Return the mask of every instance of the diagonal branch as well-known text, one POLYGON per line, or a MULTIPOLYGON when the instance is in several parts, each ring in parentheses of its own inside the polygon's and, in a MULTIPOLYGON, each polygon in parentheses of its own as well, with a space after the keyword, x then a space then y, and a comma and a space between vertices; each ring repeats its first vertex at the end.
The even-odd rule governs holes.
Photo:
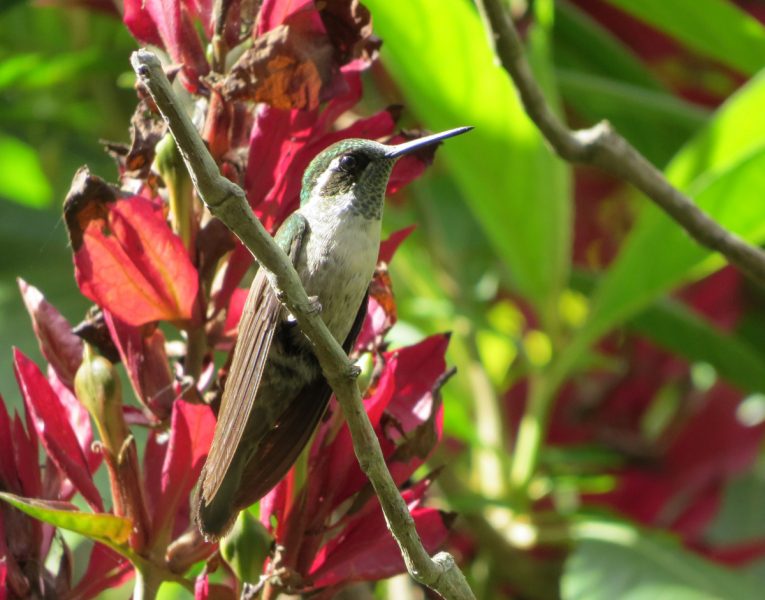
POLYGON ((329 332, 319 314, 313 310, 297 274, 286 255, 267 232, 250 208, 242 189, 221 175, 215 162, 171 88, 158 59, 145 49, 132 54, 131 62, 138 77, 146 85, 163 117, 167 122, 183 157, 198 193, 211 212, 232 230, 258 259, 279 299, 296 318, 301 329, 311 342, 325 375, 339 402, 351 432, 354 448, 362 470, 369 478, 378 496, 390 530, 398 543, 410 574, 419 582, 431 588, 448 600, 474 599, 473 594, 451 555, 442 552, 432 559, 424 549, 414 526, 414 521, 387 468, 376 436, 365 411, 356 379, 358 371, 329 332))
POLYGON ((748 243, 715 221, 690 198, 671 185, 660 171, 647 160, 605 121, 589 129, 572 131, 553 113, 534 77, 524 53, 523 43, 511 18, 507 13, 501 0, 478 0, 499 60, 514 82, 526 111, 558 155, 567 161, 600 167, 637 187, 681 226, 700 245, 724 255, 730 263, 765 286, 765 251, 748 243))

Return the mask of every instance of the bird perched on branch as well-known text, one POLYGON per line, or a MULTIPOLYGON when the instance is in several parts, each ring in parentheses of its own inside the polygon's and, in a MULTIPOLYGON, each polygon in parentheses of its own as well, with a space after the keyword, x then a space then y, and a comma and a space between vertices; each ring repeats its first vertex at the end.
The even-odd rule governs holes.
MULTIPOLYGON (((195 497, 196 520, 207 540, 216 541, 231 529, 239 511, 260 500, 286 475, 314 433, 333 394, 308 341, 293 318, 276 297, 262 268, 254 279, 243 312, 231 372, 224 391, 212 446, 201 474, 195 497)), ((274 238, 291 260, 309 297, 313 298, 327 328, 348 354, 352 349, 366 315, 369 286, 377 263, 385 192, 392 168, 400 156, 472 129, 466 126, 394 146, 363 139, 348 139, 330 146, 314 159, 304 174, 300 208, 285 221, 274 238)))

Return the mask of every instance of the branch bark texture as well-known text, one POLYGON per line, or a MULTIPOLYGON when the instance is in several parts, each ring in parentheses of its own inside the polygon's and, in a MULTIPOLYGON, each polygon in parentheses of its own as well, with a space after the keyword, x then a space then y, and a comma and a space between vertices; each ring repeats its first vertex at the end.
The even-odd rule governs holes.
POLYGON ((765 251, 748 243, 715 221, 690 198, 671 185, 661 172, 646 159, 605 120, 590 129, 572 131, 554 114, 533 74, 525 55, 522 40, 502 0, 478 0, 499 60, 514 82, 526 112, 558 155, 566 161, 599 167, 632 184, 646 195, 680 225, 699 244, 726 257, 729 262, 765 286, 765 251))
POLYGON ((329 332, 318 312, 314 311, 296 272, 286 256, 251 210, 242 189, 221 175, 215 162, 173 91, 157 57, 144 49, 132 54, 131 62, 138 77, 145 84, 174 137, 199 195, 211 212, 233 231, 257 258, 261 267, 265 269, 276 295, 296 319, 302 331, 310 341, 328 381, 334 391, 350 429, 355 452, 362 470, 369 478, 380 501, 389 528, 398 543, 410 574, 419 582, 429 587, 448 600, 475 599, 473 594, 451 555, 443 552, 431 558, 424 549, 415 528, 413 519, 388 470, 376 436, 364 408, 357 382, 358 370, 329 332))

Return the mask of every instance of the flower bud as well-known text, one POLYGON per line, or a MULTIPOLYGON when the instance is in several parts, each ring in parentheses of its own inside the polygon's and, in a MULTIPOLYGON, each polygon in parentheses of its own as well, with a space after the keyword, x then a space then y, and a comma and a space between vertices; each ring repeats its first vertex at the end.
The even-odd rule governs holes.
POLYGON ((156 146, 156 155, 155 164, 162 177, 167 188, 170 211, 170 219, 173 232, 179 236, 187 249, 191 248, 194 240, 196 221, 194 217, 193 186, 189 173, 172 135, 168 132, 156 146))
POLYGON ((267 529, 247 510, 243 510, 239 515, 232 530, 220 543, 220 550, 221 554, 241 581, 254 584, 258 582, 265 563, 271 552, 273 545, 273 540, 267 529))
POLYGON ((118 374, 112 363, 95 353, 89 345, 85 344, 82 363, 75 376, 75 389, 77 397, 95 421, 99 431, 102 442, 112 456, 117 456, 125 440, 130 433, 124 420, 123 411, 121 382, 118 374))

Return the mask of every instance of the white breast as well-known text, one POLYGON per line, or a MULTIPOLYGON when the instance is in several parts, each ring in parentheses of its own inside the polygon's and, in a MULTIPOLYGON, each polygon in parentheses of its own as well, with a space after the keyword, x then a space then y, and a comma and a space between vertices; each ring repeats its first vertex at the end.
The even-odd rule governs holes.
POLYGON ((322 317, 329 330, 341 344, 347 337, 358 309, 373 275, 376 266, 380 240, 380 220, 369 219, 343 211, 331 212, 309 205, 300 209, 308 224, 304 246, 296 266, 297 270, 309 296, 318 296, 322 309, 322 317))

